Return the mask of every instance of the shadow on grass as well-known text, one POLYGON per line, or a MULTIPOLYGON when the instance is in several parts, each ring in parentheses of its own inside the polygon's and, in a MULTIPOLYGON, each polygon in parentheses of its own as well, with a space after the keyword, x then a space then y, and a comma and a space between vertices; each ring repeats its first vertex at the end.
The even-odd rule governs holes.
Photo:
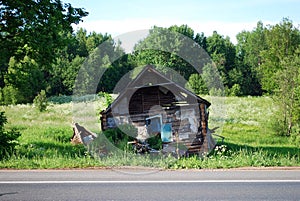
POLYGON ((224 142, 223 145, 226 145, 228 149, 234 152, 243 151, 251 153, 260 151, 265 153, 268 155, 277 155, 289 157, 294 156, 300 156, 300 149, 296 147, 287 147, 269 146, 262 146, 254 147, 247 145, 243 145, 230 143, 228 142, 224 142))
POLYGON ((70 157, 76 157, 85 155, 86 149, 83 145, 72 145, 71 143, 67 144, 57 143, 53 142, 32 142, 34 143, 24 145, 20 148, 19 153, 27 157, 27 158, 40 157, 53 157, 57 156, 70 157))

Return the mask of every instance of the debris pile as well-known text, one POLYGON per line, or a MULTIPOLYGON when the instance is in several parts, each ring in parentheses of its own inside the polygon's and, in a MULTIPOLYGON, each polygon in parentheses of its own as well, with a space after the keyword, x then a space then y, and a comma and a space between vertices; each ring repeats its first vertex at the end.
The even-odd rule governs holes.
POLYGON ((82 126, 81 127, 78 123, 74 123, 76 124, 73 124, 73 135, 71 139, 71 143, 74 144, 82 144, 87 145, 91 143, 97 136, 95 133, 93 133, 82 126))

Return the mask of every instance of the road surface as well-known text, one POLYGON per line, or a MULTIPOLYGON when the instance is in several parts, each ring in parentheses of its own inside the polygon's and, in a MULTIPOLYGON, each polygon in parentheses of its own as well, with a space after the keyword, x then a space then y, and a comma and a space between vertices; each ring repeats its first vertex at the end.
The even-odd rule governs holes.
POLYGON ((99 170, 24 170, 20 171, 16 170, 0 170, 0 200, 103 200, 273 200, 300 200, 300 170, 192 170, 171 171, 150 169, 101 169, 99 170))

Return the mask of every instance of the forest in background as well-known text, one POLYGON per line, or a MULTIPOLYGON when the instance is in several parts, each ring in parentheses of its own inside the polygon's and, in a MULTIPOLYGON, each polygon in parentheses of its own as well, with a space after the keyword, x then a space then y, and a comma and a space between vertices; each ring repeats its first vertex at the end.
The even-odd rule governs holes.
MULTIPOLYGON (((84 62, 91 62, 91 66, 107 69, 97 85, 96 93, 101 92, 111 93, 122 76, 136 67, 151 64, 162 67, 169 67, 180 73, 188 82, 188 86, 197 94, 213 94, 208 89, 201 75, 195 72, 194 68, 187 62, 173 53, 151 50, 152 45, 163 46, 167 40, 159 34, 169 31, 179 33, 189 38, 204 49, 213 60, 221 76, 226 95, 235 96, 257 96, 268 95, 273 97, 278 106, 278 131, 284 135, 300 132, 299 122, 300 118, 300 79, 299 75, 300 63, 300 32, 298 26, 293 24, 292 20, 286 18, 274 25, 265 25, 260 20, 252 31, 242 31, 237 34, 237 44, 233 44, 229 37, 221 35, 216 31, 210 36, 206 36, 202 33, 196 33, 187 25, 176 25, 169 27, 161 27, 153 26, 150 30, 150 34, 136 45, 132 54, 125 54, 118 41, 114 41, 111 35, 107 33, 88 32, 84 29, 72 30, 72 24, 78 24, 88 14, 84 9, 76 8, 69 4, 63 4, 60 0, 50 1, 34 1, 24 2, 20 0, 15 1, 3 0, 0 7, 0 26, 1 30, 0 39, 0 104, 4 105, 26 103, 32 103, 34 99, 43 89, 48 96, 72 95, 76 78, 79 70, 84 62), (105 47, 95 51, 99 45, 106 41, 105 47), (93 61, 100 61, 97 67, 93 61), (86 57, 95 58, 86 60, 86 57), (117 55, 123 55, 119 59, 117 55)), ((184 48, 184 41, 174 41, 170 46, 174 49, 184 48)), ((202 70, 202 75, 212 73, 207 65, 202 70)), ((85 82, 94 82, 93 78, 87 78, 85 82)))

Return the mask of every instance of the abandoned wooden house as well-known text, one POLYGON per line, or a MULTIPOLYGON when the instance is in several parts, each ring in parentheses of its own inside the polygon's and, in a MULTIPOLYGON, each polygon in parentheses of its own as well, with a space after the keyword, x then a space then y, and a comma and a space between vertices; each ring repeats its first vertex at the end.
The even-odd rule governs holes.
POLYGON ((110 106, 100 113, 101 125, 102 130, 114 128, 122 124, 132 124, 138 129, 138 140, 144 140, 155 135, 160 135, 161 139, 163 143, 162 147, 162 151, 169 152, 174 152, 178 154, 202 153, 206 153, 215 147, 215 141, 211 136, 208 129, 208 112, 207 110, 210 105, 208 101, 196 95, 173 81, 152 66, 146 65, 143 69, 124 89, 110 106))

